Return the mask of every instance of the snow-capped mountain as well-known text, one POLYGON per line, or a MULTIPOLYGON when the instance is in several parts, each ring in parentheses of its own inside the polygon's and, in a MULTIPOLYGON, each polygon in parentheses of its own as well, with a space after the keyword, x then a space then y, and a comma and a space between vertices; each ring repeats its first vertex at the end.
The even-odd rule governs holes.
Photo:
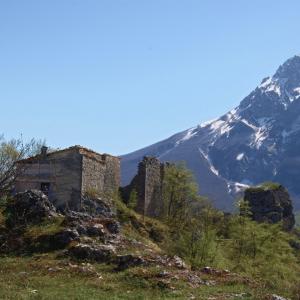
POLYGON ((287 187, 294 198, 295 206, 300 207, 300 56, 295 56, 283 63, 272 77, 265 78, 258 87, 243 100, 240 105, 218 119, 202 124, 177 134, 163 141, 122 157, 122 184, 127 184, 135 174, 137 165, 144 155, 158 156, 162 161, 186 161, 187 166, 193 171, 200 187, 201 194, 205 195, 212 199, 219 208, 226 209, 230 208, 238 193, 248 185, 256 184, 266 181, 278 181, 287 187))

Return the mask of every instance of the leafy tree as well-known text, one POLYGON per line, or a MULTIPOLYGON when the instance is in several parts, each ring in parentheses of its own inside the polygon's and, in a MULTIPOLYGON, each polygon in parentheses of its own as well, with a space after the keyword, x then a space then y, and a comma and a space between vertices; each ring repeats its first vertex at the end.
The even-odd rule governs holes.
POLYGON ((198 202, 200 199, 198 195, 198 187, 194 179, 192 172, 186 168, 184 164, 172 164, 165 168, 165 171, 163 185, 163 217, 169 222, 180 224, 184 225, 184 223, 188 218, 189 210, 193 203, 198 202))
POLYGON ((2 134, 0 137, 0 198, 8 194, 11 190, 17 177, 18 177, 20 173, 24 171, 23 168, 17 167, 17 161, 28 157, 37 154, 41 147, 45 145, 45 141, 33 139, 25 143, 22 138, 7 140, 6 141, 2 134))
POLYGON ((218 255, 218 249, 217 228, 214 223, 216 219, 219 219, 218 213, 206 200, 199 196, 197 184, 190 170, 187 169, 184 164, 173 165, 166 167, 163 186, 163 218, 170 227, 171 237, 169 248, 172 252, 182 256, 186 259, 194 266, 201 266, 212 263, 218 255))

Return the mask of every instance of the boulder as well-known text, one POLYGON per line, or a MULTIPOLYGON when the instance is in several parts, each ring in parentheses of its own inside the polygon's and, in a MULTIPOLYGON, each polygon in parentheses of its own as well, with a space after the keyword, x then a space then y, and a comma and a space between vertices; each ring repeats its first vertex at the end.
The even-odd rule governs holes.
POLYGON ((115 263, 117 264, 116 271, 122 271, 127 269, 130 267, 134 267, 138 266, 143 265, 145 264, 145 260, 139 256, 135 256, 130 254, 128 255, 121 255, 117 256, 115 263))
POLYGON ((6 224, 8 228, 12 228, 25 226, 29 224, 36 224, 41 223, 43 220, 59 216, 56 209, 50 201, 49 201, 47 196, 40 191, 36 190, 29 190, 17 194, 8 202, 5 213, 7 214, 6 224))
POLYGON ((111 201, 100 198, 92 198, 85 196, 83 198, 82 196, 81 212, 85 212, 91 216, 99 216, 109 218, 115 217, 116 215, 112 205, 111 201))
POLYGON ((115 253, 115 249, 113 246, 109 245, 97 245, 81 244, 77 244, 69 249, 69 255, 77 259, 84 260, 100 262, 108 262, 111 260, 115 253))
POLYGON ((36 239, 32 241, 30 247, 31 251, 38 251, 40 252, 57 250, 64 249, 73 241, 79 241, 80 239, 77 230, 67 228, 63 230, 52 235, 42 235, 40 236, 36 239))
POLYGON ((274 294, 271 296, 271 300, 287 300, 287 299, 278 295, 274 294))
POLYGON ((86 232, 88 236, 92 237, 96 237, 98 236, 103 237, 105 234, 104 226, 101 224, 96 224, 89 226, 86 228, 86 232))
POLYGON ((293 213, 293 209, 292 202, 289 195, 288 191, 281 185, 273 184, 271 185, 264 185, 252 188, 245 190, 244 199, 249 205, 250 210, 252 219, 258 222, 268 222, 274 224, 274 223, 283 222, 283 229, 287 230, 291 230, 295 224, 295 218, 293 213))

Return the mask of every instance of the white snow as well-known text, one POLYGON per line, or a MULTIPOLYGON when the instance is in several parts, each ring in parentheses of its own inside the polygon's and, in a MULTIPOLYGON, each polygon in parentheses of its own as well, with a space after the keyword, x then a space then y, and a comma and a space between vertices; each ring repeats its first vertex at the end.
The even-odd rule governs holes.
POLYGON ((220 119, 214 122, 210 125, 210 130, 217 133, 218 135, 222 135, 229 132, 232 128, 232 126, 230 126, 230 122, 227 122, 223 120, 220 119))
POLYGON ((202 128, 206 127, 216 121, 218 119, 215 119, 201 123, 199 127, 202 128))
MULTIPOLYGON (((296 95, 295 96, 295 100, 299 98, 300 98, 300 87, 296 87, 298 88, 294 88, 293 91, 294 91, 296 95)), ((291 103, 294 99, 292 98, 290 98, 291 103)))
POLYGON ((271 84, 272 83, 272 79, 273 78, 269 77, 261 83, 258 87, 260 88, 264 88, 271 84))
POLYGON ((250 122, 245 119, 241 119, 241 123, 242 122, 246 125, 251 128, 255 131, 256 131, 259 129, 254 125, 250 123, 250 122))
POLYGON ((276 84, 272 84, 268 86, 266 90, 266 92, 274 92, 279 96, 281 96, 281 91, 280 86, 279 86, 276 84))
POLYGON ((209 165, 210 169, 215 175, 219 176, 219 172, 218 171, 213 165, 208 155, 204 153, 204 151, 199 147, 198 149, 202 156, 205 158, 209 165))
POLYGON ((176 142, 176 146, 180 144, 185 141, 189 140, 190 139, 197 134, 197 127, 192 127, 194 128, 190 128, 187 132, 181 139, 176 142))
POLYGON ((281 86, 279 81, 273 78, 270 77, 267 79, 261 84, 257 87, 267 92, 272 92, 276 93, 279 96, 281 96, 281 86))
POLYGON ((295 87, 293 91, 298 94, 300 94, 300 87, 297 87, 296 89, 295 87))
POLYGON ((249 188, 249 185, 237 182, 228 182, 227 186, 228 188, 229 193, 234 194, 236 194, 242 192, 246 189, 249 188))
POLYGON ((253 146, 254 145, 258 149, 260 148, 264 140, 268 138, 267 133, 264 127, 260 128, 256 131, 256 132, 254 136, 253 146))
POLYGON ((236 160, 240 161, 241 160, 244 158, 244 153, 241 153, 237 155, 236 160))

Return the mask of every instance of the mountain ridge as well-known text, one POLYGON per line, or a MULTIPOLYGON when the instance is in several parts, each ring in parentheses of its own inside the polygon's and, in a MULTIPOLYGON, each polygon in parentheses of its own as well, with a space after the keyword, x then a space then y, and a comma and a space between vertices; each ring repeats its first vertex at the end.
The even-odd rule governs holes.
POLYGON ((200 193, 211 199, 217 207, 225 210, 232 209, 233 201, 246 186, 272 180, 281 182, 289 189, 295 200, 296 206, 300 207, 300 189, 297 185, 298 177, 300 180, 300 157, 296 149, 300 149, 300 109, 300 56, 296 55, 288 60, 279 67, 273 76, 264 78, 260 84, 233 109, 219 118, 196 126, 173 135, 167 139, 129 154, 122 156, 122 185, 128 184, 134 175, 138 162, 146 155, 156 156, 163 161, 185 161, 187 165, 193 172, 200 186, 200 193))

